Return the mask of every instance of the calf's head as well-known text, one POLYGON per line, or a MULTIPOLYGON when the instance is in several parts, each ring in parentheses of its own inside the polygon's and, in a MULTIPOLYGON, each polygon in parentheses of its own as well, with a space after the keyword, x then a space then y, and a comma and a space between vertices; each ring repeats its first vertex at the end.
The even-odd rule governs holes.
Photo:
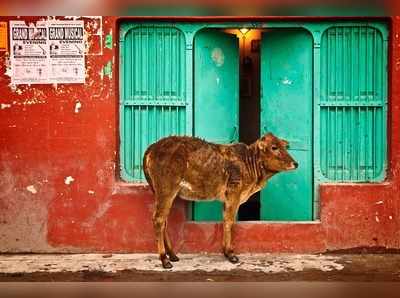
POLYGON ((266 169, 274 172, 278 172, 297 169, 298 164, 287 151, 289 143, 287 141, 278 138, 271 133, 268 133, 256 141, 256 145, 260 153, 260 157, 261 161, 266 169))

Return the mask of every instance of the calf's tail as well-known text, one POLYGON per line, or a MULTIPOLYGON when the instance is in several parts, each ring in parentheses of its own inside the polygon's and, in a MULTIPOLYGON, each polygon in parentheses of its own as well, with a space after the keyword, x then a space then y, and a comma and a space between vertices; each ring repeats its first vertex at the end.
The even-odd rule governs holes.
POLYGON ((154 190, 153 183, 149 174, 148 170, 149 170, 147 162, 148 160, 148 158, 147 158, 150 153, 150 150, 151 146, 149 146, 145 152, 143 158, 143 171, 146 179, 148 183, 150 188, 153 192, 154 194, 154 190))

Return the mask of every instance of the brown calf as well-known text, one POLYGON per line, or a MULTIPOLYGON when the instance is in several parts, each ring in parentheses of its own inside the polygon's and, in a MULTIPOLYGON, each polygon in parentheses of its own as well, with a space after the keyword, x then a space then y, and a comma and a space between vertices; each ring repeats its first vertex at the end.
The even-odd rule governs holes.
POLYGON ((240 205, 248 200, 250 196, 264 187, 268 179, 279 172, 297 168, 298 164, 287 152, 288 142, 280 139, 268 133, 249 146, 242 143, 227 145, 213 144, 197 138, 182 136, 172 136, 164 138, 149 146, 144 155, 143 167, 146 178, 155 195, 155 210, 153 216, 153 222, 156 235, 158 250, 163 268, 172 268, 170 261, 179 261, 172 248, 171 242, 167 233, 167 218, 174 200, 177 196, 187 200, 208 200, 216 197, 224 203, 223 220, 223 253, 233 263, 238 262, 238 258, 234 255, 231 243, 231 232, 235 217, 240 205))

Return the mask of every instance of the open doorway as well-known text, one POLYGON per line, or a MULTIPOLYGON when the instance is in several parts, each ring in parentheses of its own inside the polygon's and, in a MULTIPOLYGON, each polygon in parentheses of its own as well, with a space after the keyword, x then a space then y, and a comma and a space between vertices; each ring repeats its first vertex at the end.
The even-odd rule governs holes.
MULTIPOLYGON (((290 142, 289 153, 297 160, 300 166, 296 171, 281 173, 268 180, 268 187, 255 194, 245 203, 240 206, 237 220, 242 221, 267 220, 292 221, 312 220, 313 188, 312 131, 312 66, 312 55, 313 47, 311 35, 305 29, 287 28, 263 29, 212 29, 208 28, 199 31, 195 36, 194 53, 194 135, 218 143, 230 143, 239 141, 248 144, 252 143, 268 131, 290 142)), ((218 201, 214 202, 195 202, 193 208, 193 219, 199 221, 222 221, 222 204, 218 201)))
MULTIPOLYGON (((202 30, 196 34, 194 45, 194 66, 195 72, 194 89, 194 134, 209 141, 219 143, 243 142, 249 144, 260 137, 260 54, 259 47, 261 30, 217 29, 206 29, 202 30)), ((218 202, 195 202, 193 209, 193 219, 205 221, 222 219, 222 204, 218 202)), ((257 193, 241 206, 238 215, 238 220, 260 220, 260 209, 259 194, 257 193)))
MULTIPOLYGON (((239 42, 239 80, 240 84, 239 101, 239 141, 250 145, 260 137, 260 47, 262 30, 254 29, 242 28, 240 29, 227 29, 225 32, 236 35, 239 42)), ((238 220, 243 221, 260 220, 260 193, 258 192, 251 196, 249 200, 240 206, 238 214, 238 220)))

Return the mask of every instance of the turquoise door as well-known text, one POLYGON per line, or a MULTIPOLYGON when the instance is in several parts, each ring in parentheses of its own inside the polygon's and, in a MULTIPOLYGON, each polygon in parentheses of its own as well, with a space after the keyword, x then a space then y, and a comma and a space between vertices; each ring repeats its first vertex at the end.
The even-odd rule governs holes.
POLYGON ((299 167, 296 171, 281 173, 273 177, 262 191, 260 201, 261 206, 260 215, 261 220, 293 221, 312 220, 313 187, 312 130, 312 37, 307 31, 302 29, 275 29, 263 33, 261 45, 261 134, 269 131, 280 137, 289 141, 290 145, 289 152, 299 162, 299 167))
MULTIPOLYGON (((230 143, 238 140, 238 134, 239 90, 239 58, 238 41, 237 36, 214 30, 203 30, 196 34, 194 42, 194 67, 195 71, 194 78, 194 135, 211 142, 220 143, 230 143)), ((193 219, 199 221, 214 221, 222 219, 222 203, 218 201, 210 202, 197 202, 193 204, 193 219)))

